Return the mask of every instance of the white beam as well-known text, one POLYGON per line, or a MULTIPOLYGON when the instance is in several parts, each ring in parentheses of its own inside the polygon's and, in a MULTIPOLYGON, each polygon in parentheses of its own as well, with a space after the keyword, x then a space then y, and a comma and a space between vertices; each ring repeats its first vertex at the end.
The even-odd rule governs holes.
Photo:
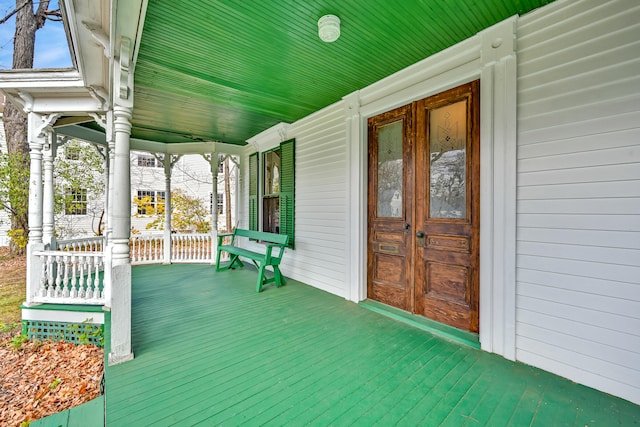
POLYGON ((86 96, 60 97, 34 97, 32 111, 43 113, 53 112, 76 113, 83 113, 104 111, 104 105, 89 94, 88 92, 86 96))
POLYGON ((84 83, 78 71, 74 70, 55 71, 47 70, 28 71, 20 70, 3 70, 0 74, 0 89, 17 89, 21 88, 41 91, 48 90, 61 90, 71 88, 84 88, 84 83))

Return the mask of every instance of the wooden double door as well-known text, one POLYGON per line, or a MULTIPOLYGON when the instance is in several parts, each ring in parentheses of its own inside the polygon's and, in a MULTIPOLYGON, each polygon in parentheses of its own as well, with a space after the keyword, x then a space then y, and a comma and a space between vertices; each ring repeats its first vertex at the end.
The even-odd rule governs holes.
POLYGON ((479 326, 479 80, 373 117, 368 120, 368 298, 477 334, 479 326))

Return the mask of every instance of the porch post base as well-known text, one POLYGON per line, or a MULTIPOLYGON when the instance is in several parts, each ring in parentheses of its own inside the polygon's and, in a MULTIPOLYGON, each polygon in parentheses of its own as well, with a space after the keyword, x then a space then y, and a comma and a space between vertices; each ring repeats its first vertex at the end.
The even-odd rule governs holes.
POLYGON ((125 354, 120 355, 120 354, 109 353, 108 358, 108 366, 112 366, 116 365, 121 364, 134 359, 134 354, 132 351, 131 353, 125 354))

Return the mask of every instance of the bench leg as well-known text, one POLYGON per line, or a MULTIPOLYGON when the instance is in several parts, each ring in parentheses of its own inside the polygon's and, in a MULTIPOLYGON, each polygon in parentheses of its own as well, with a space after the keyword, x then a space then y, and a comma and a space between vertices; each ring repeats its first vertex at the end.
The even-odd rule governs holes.
POLYGON ((256 288, 256 292, 261 292, 264 279, 265 270, 265 266, 264 264, 260 265, 260 266, 258 270, 258 275, 256 288))
POLYGON ((244 263, 240 260, 238 255, 234 255, 229 265, 229 268, 235 268, 233 264, 237 264, 237 267, 243 267, 244 265, 244 263))
POLYGON ((277 288, 278 287, 279 287, 286 284, 286 281, 279 268, 277 265, 274 265, 274 275, 277 288))
POLYGON ((222 271, 227 270, 231 268, 235 268, 234 265, 235 263, 239 267, 243 267, 244 265, 237 255, 231 255, 230 261, 228 265, 224 267, 219 267, 219 260, 220 254, 219 251, 217 255, 216 266, 216 271, 222 271))

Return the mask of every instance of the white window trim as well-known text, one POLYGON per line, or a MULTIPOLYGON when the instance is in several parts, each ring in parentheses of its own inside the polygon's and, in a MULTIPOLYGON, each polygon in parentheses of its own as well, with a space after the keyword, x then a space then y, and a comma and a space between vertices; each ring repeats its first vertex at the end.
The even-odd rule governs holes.
POLYGON ((254 152, 258 153, 258 175, 259 179, 258 192, 258 230, 263 231, 262 223, 264 216, 263 202, 264 198, 263 171, 263 161, 262 157, 264 152, 272 150, 279 147, 281 143, 290 139, 289 132, 291 125, 287 123, 282 122, 248 139, 247 142, 256 149, 254 151, 250 151, 247 155, 253 154, 254 152))

